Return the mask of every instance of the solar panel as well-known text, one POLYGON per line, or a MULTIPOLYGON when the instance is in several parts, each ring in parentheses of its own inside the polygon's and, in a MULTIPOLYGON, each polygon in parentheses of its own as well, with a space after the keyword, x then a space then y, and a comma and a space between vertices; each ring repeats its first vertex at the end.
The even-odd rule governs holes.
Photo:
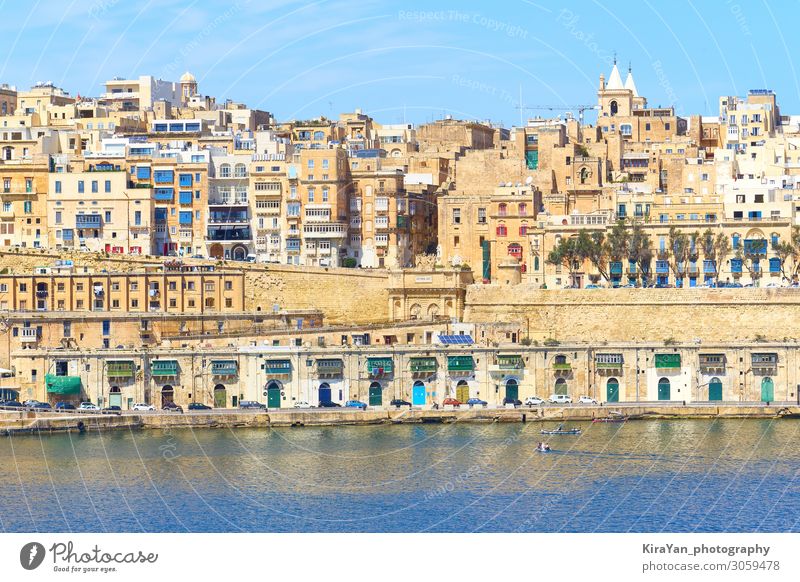
POLYGON ((470 345, 474 343, 473 338, 469 335, 440 335, 439 339, 442 344, 449 345, 470 345))

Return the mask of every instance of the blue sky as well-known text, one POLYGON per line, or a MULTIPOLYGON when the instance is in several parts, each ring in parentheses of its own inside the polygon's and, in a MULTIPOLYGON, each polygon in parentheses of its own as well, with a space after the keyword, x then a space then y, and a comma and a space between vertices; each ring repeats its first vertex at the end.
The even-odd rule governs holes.
MULTIPOLYGON (((384 123, 423 122, 450 114, 459 118, 488 119, 510 125, 520 122, 520 88, 524 105, 560 107, 595 103, 599 73, 608 75, 615 51, 624 77, 629 61, 640 93, 647 97, 651 106, 674 104, 678 113, 716 115, 719 94, 744 94, 751 88, 775 89, 784 113, 800 113, 800 67, 791 58, 800 52, 800 40, 792 27, 800 5, 797 0, 717 0, 544 2, 539 0, 504 0, 495 2, 336 0, 303 1, 279 0, 29 0, 0 0, 0 81, 25 88, 38 81, 53 81, 73 94, 98 95, 105 79, 150 74, 175 81, 187 68, 198 77, 201 93, 239 100, 274 113, 278 120, 335 114, 360 108, 384 123)), ((549 115, 550 111, 526 111, 525 115, 549 115)))

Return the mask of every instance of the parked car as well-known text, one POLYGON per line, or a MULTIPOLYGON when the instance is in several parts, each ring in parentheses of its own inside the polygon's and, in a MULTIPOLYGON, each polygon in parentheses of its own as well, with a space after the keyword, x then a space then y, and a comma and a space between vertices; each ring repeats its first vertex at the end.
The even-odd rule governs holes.
POLYGON ((192 255, 191 258, 196 259, 205 259, 205 256, 201 254, 194 254, 196 255, 192 255))
POLYGON ((266 405, 255 401, 244 400, 239 402, 239 409, 266 409, 266 405))
POLYGON ((154 406, 143 403, 137 403, 133 405, 132 410, 137 411, 155 411, 155 407, 154 406))
POLYGON ((206 405, 198 402, 193 402, 188 405, 188 410, 212 410, 212 407, 206 405))
POLYGON ((401 399, 394 399, 390 401, 390 406, 394 406, 398 408, 403 406, 407 406, 410 407, 413 405, 409 402, 401 399))
POLYGON ((458 400, 454 398, 445 398, 442 404, 443 406, 447 406, 460 407, 462 403, 458 400))
POLYGON ((102 412, 121 412, 121 407, 117 405, 112 405, 102 409, 102 412))
POLYGON ((584 288, 588 290, 591 289, 601 289, 601 286, 596 284, 589 284, 584 287, 584 288))
POLYGON ((75 405, 69 402, 60 401, 55 404, 55 409, 58 410, 74 410, 76 409, 75 405))
POLYGON ((183 408, 172 401, 168 401, 163 404, 162 410, 181 413, 183 412, 183 408))
POLYGON ((467 400, 466 404, 470 406, 470 407, 475 406, 481 406, 486 407, 489 403, 478 398, 471 398, 467 400))
POLYGON ((594 399, 588 396, 583 395, 578 399, 578 403, 581 404, 589 404, 596 405, 598 404, 597 400, 594 399))
POLYGON ((542 399, 538 397, 534 396, 529 396, 523 403, 527 406, 536 406, 543 405, 545 401, 542 399))
POLYGON ((294 408, 299 409, 309 409, 313 407, 308 403, 309 402, 304 401, 296 401, 293 406, 294 408))
POLYGON ((568 404, 572 403, 572 399, 568 395, 558 394, 551 394, 548 400, 550 403, 559 404, 568 404))
POLYGON ((52 408, 50 404, 45 402, 37 402, 36 404, 30 407, 31 410, 40 411, 48 411, 52 410, 52 408))
POLYGON ((345 403, 345 407, 350 408, 359 408, 363 410, 366 410, 367 406, 367 404, 363 402, 356 400, 349 400, 345 403))
POLYGON ((34 399, 30 399, 23 402, 23 405, 27 407, 32 407, 36 404, 40 403, 40 401, 34 399))
POLYGON ((79 406, 79 410, 84 410, 97 411, 101 409, 98 406, 91 402, 81 402, 79 406))
POLYGON ((13 408, 24 408, 23 404, 17 401, 13 400, 6 400, 8 401, 4 401, 0 404, 4 407, 13 408))
POLYGON ((503 406, 505 406, 509 404, 513 405, 515 407, 521 406, 522 404, 521 400, 509 398, 504 398, 503 402, 503 406))
POLYGON ((338 403, 331 401, 320 401, 318 404, 318 408, 327 408, 340 407, 342 406, 338 403))

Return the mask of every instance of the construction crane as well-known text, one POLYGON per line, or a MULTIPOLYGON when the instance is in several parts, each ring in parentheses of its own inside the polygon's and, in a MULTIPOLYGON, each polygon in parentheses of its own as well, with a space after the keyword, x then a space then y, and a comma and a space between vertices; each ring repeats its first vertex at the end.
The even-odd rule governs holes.
POLYGON ((584 111, 589 110, 598 110, 600 109, 599 105, 588 105, 566 106, 535 105, 533 106, 518 106, 515 108, 521 111, 526 110, 538 110, 561 111, 578 111, 580 124, 583 124, 584 116, 584 111))

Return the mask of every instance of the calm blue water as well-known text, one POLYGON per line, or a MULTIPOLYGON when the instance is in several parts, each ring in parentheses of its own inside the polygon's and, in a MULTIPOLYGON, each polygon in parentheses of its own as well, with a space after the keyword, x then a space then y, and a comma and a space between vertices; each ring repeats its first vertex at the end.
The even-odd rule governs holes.
POLYGON ((800 421, 727 420, 723 421, 655 421, 610 425, 583 424, 586 433, 579 437, 539 437, 540 424, 342 427, 321 428, 152 431, 3 438, 0 442, 0 526, 4 531, 213 532, 262 531, 344 532, 601 531, 799 531, 800 523, 800 421), (536 441, 546 438, 557 451, 549 454, 533 453, 536 441))

